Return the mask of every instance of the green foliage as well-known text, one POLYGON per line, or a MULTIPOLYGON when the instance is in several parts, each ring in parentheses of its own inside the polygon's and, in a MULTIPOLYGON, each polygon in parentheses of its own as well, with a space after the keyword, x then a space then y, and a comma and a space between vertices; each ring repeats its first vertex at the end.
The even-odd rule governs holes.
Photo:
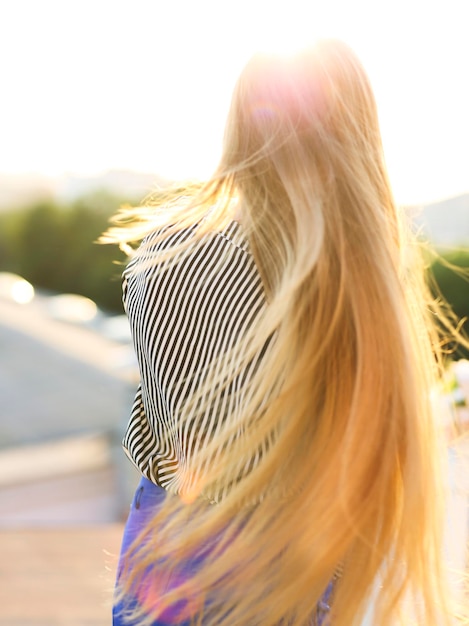
POLYGON ((0 214, 0 270, 18 273, 37 287, 57 292, 74 293, 90 297, 102 308, 111 312, 122 312, 120 275, 125 257, 116 246, 106 246, 95 243, 97 239, 107 227, 109 218, 116 212, 123 201, 103 191, 80 198, 69 206, 62 206, 52 201, 43 201, 25 209, 0 214))
MULTIPOLYGON (((95 244, 100 234, 107 228, 109 219, 128 198, 118 198, 106 192, 98 192, 83 197, 68 205, 60 205, 52 201, 40 202, 23 210, 0 214, 0 270, 18 273, 37 287, 57 292, 81 294, 91 298, 102 308, 110 312, 122 312, 120 277, 126 257, 115 246, 95 244)), ((469 318, 469 249, 439 255, 429 268, 436 284, 436 288, 448 303, 459 318, 469 318)), ((469 358, 469 352, 459 349, 454 355, 469 358)), ((465 321, 465 332, 469 336, 469 322, 465 321)))
MULTIPOLYGON (((446 253, 441 253, 431 265, 430 271, 435 282, 434 295, 440 296, 448 303, 458 319, 463 322, 462 329, 466 337, 469 337, 469 249, 459 249, 446 253)), ((454 346, 453 358, 469 358, 469 351, 461 346, 454 346)))

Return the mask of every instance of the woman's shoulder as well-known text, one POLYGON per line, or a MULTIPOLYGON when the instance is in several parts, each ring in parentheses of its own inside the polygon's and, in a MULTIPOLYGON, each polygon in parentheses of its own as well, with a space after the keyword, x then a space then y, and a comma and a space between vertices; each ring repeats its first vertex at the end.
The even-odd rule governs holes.
POLYGON ((230 244, 250 254, 249 244, 247 236, 244 230, 242 225, 239 221, 235 220, 231 220, 226 227, 219 231, 218 234, 220 236, 230 244))
POLYGON ((205 231, 200 235, 201 223, 197 223, 191 226, 176 229, 171 225, 155 228, 143 238, 140 248, 151 250, 154 252, 171 250, 186 249, 189 243, 190 251, 208 244, 216 243, 218 247, 224 247, 228 250, 233 246, 238 249, 250 254, 248 238, 240 222, 236 220, 230 220, 227 224, 213 230, 205 231))
POLYGON ((170 270, 173 274, 192 273, 198 272, 203 274, 207 272, 212 273, 216 270, 226 274, 227 271, 247 273, 252 276, 257 273, 253 257, 250 251, 248 239, 241 224, 237 221, 231 220, 218 229, 199 232, 200 224, 195 224, 188 227, 175 229, 172 225, 156 228, 147 234, 124 270, 124 276, 139 275, 143 272, 148 276, 161 271, 170 270))

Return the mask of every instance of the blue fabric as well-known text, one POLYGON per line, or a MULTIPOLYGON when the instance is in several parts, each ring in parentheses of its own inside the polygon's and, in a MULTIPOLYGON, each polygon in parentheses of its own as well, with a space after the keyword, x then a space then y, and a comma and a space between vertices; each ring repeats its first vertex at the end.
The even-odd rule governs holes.
MULTIPOLYGON (((135 493, 126 525, 124 531, 117 575, 117 583, 122 575, 124 556, 131 545, 157 511, 167 496, 167 492, 144 477, 142 477, 135 493)), ((155 568, 148 577, 149 584, 141 586, 134 597, 126 597, 124 603, 115 603, 113 607, 113 626, 135 626, 134 622, 125 619, 125 612, 135 607, 137 602, 148 604, 152 602, 157 602, 157 590, 168 586, 168 581, 161 578, 155 568)), ((193 602, 184 602, 167 610, 156 621, 152 622, 152 626, 192 626, 190 616, 194 616, 198 612, 193 602)), ((315 626, 326 626, 326 621, 330 611, 330 606, 333 590, 333 584, 331 581, 318 605, 316 615, 310 623, 315 626)), ((179 580, 191 574, 197 568, 200 558, 187 561, 183 570, 171 575, 171 586, 177 585, 179 580)), ((211 626, 204 622, 202 626, 211 626)))

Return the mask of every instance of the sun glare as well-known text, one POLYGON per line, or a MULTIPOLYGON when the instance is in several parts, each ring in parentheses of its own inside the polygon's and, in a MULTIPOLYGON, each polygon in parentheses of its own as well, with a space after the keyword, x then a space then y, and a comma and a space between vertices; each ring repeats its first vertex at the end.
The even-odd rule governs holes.
POLYGON ((316 37, 309 36, 304 38, 292 37, 294 36, 286 37, 277 37, 273 35, 269 37, 266 37, 259 49, 260 52, 270 53, 281 56, 292 56, 313 45, 321 37, 315 36, 316 37))
POLYGON ((0 173, 28 172, 55 175, 67 172, 89 174, 112 169, 134 169, 169 178, 209 176, 216 166, 232 89, 245 62, 259 50, 287 56, 312 45, 318 38, 340 38, 355 50, 368 72, 376 94, 385 137, 385 150, 391 154, 396 184, 416 197, 448 194, 467 186, 467 179, 455 156, 465 154, 469 138, 467 119, 468 95, 463 79, 469 51, 463 16, 466 0, 449 0, 439 10, 430 3, 397 0, 390 6, 366 0, 313 3, 300 0, 274 4, 271 0, 238 0, 227 14, 226 3, 177 0, 157 7, 153 0, 144 0, 129 9, 109 0, 94 3, 92 16, 85 3, 64 3, 59 0, 30 3, 29 21, 25 22, 20 2, 0 4, 0 21, 5 27, 0 43, 0 55, 10 60, 3 76, 4 92, 10 96, 2 103, 0 173), (155 19, 166 26, 155 35, 155 19), (54 16, 54 21, 43 21, 45 11, 54 16), (422 177, 415 177, 416 162, 422 169, 422 177), (113 28, 109 30, 109 15, 112 14, 113 28), (455 158, 449 167, 447 155, 455 158), (428 151, 429 135, 433 144, 428 151))

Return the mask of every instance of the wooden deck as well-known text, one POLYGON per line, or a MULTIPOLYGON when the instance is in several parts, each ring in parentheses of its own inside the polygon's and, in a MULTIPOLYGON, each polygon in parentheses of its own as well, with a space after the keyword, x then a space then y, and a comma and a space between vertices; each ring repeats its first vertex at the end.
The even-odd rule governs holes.
POLYGON ((111 626, 112 589, 123 526, 118 524, 91 527, 6 530, 0 531, 0 626, 111 626))

